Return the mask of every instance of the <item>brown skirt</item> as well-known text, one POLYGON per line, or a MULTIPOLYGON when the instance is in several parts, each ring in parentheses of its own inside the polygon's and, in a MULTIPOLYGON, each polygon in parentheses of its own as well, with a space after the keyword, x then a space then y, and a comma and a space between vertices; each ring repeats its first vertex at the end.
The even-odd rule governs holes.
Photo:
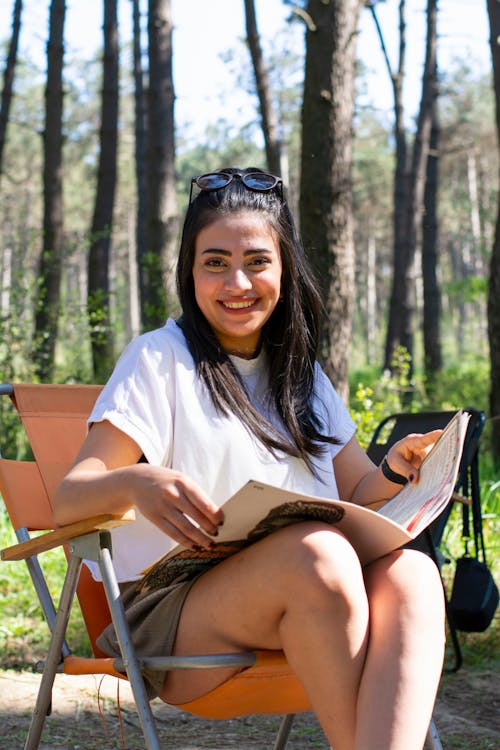
MULTIPOLYGON (((138 592, 138 582, 131 582, 120 585, 121 596, 130 630, 132 642, 139 657, 171 656, 182 608, 187 595, 195 582, 199 578, 199 574, 189 581, 185 581, 144 593, 138 592)), ((111 622, 97 639, 97 644, 107 655, 117 657, 121 655, 114 627, 111 622)), ((166 672, 144 670, 144 675, 148 695, 151 699, 159 695, 163 688, 166 672)))

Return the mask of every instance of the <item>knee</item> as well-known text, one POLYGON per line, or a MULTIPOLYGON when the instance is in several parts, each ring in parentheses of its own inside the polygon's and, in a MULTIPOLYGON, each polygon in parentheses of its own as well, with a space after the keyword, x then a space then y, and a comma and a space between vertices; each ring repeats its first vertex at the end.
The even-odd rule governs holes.
POLYGON ((366 596, 361 565, 354 549, 344 536, 331 527, 316 523, 305 523, 283 529, 283 537, 280 541, 284 544, 287 561, 284 572, 286 583, 290 588, 291 595, 298 601, 308 601, 311 606, 326 598, 336 597, 354 607, 358 601, 366 602, 366 596))
POLYGON ((382 596, 391 606, 396 607, 403 617, 408 617, 418 622, 423 629, 427 625, 433 628, 444 625, 444 597, 442 584, 437 567, 430 557, 419 551, 409 549, 395 552, 374 563, 367 575, 370 590, 382 596))

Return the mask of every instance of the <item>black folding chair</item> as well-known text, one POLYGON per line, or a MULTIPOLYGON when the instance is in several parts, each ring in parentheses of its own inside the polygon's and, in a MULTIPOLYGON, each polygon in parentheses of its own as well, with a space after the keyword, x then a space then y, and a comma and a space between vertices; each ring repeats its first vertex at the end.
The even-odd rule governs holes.
MULTIPOLYGON (((440 550, 440 546, 446 525, 451 513, 454 501, 458 500, 468 505, 475 501, 480 503, 480 493, 478 459, 478 444, 486 420, 483 412, 473 408, 463 409, 470 414, 455 492, 447 506, 438 518, 413 541, 408 546, 422 551, 430 555, 440 571, 444 559, 440 550)), ((421 433, 444 428, 456 411, 426 411, 413 413, 407 412, 397 413, 387 416, 377 427, 366 452, 376 465, 380 463, 390 447, 396 442, 410 433, 421 433)), ((449 612, 448 599, 445 592, 448 624, 456 662, 450 671, 457 671, 462 663, 462 655, 456 629, 449 612)))

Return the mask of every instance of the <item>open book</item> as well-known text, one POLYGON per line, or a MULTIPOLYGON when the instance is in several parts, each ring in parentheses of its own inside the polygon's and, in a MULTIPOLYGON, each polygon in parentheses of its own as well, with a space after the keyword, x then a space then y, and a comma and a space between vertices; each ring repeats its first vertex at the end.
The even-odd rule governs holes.
POLYGON ((355 549, 362 563, 366 564, 411 541, 442 512, 452 496, 457 479, 469 415, 459 410, 450 421, 421 465, 418 484, 407 484, 395 495, 375 510, 349 502, 306 495, 250 480, 223 505, 224 520, 213 548, 194 551, 178 545, 146 570, 140 586, 145 591, 189 579, 246 546, 287 525, 305 521, 316 520, 333 525, 347 537, 355 549))

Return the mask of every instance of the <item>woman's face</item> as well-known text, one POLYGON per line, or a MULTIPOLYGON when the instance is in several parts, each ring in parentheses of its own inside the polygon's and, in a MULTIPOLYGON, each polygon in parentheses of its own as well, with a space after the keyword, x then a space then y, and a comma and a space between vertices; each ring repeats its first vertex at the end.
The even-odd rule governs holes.
POLYGON ((196 302, 214 331, 223 349, 228 353, 244 356, 253 356, 259 346, 262 328, 272 314, 280 297, 282 266, 278 238, 266 219, 251 212, 245 212, 221 217, 200 231, 196 239, 193 272, 196 302))

